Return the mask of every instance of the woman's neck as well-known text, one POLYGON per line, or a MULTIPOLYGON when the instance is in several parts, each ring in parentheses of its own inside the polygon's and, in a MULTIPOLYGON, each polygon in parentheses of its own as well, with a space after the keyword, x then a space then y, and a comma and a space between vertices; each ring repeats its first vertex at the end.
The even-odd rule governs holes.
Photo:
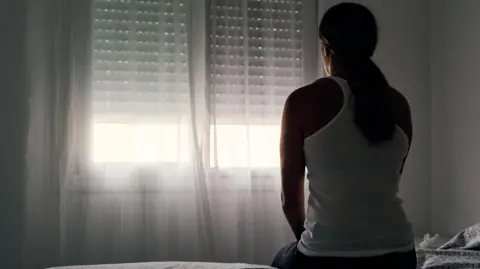
POLYGON ((355 76, 354 72, 358 72, 358 69, 357 71, 353 70, 357 67, 359 67, 360 63, 358 64, 354 64, 354 65, 347 68, 347 66, 341 62, 337 60, 333 60, 332 65, 331 63, 330 70, 331 76, 341 77, 339 78, 347 79, 352 76, 355 76))
POLYGON ((332 67, 330 71, 330 75, 332 76, 339 77, 345 79, 347 79, 349 76, 349 72, 344 68, 337 67, 337 68, 332 67))

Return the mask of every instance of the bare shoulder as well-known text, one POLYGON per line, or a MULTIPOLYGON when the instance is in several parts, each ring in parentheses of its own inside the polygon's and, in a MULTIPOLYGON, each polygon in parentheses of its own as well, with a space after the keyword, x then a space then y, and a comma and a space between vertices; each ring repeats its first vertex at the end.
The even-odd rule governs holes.
POLYGON ((329 97, 337 97, 343 94, 340 87, 334 80, 327 78, 321 78, 314 82, 297 89, 290 94, 287 99, 287 104, 293 107, 306 107, 310 102, 328 101, 329 97))
POLYGON ((394 98, 395 102, 399 104, 399 105, 406 106, 404 107, 409 108, 409 104, 408 100, 405 95, 401 93, 401 92, 394 88, 391 88, 394 98))
POLYGON ((403 115, 405 118, 406 116, 410 117, 411 112, 410 109, 410 105, 408 100, 405 95, 401 93, 401 92, 394 88, 391 88, 393 96, 394 105, 395 113, 398 115, 403 115))
POLYGON ((304 134, 307 136, 317 131, 333 119, 341 109, 343 105, 343 93, 336 81, 328 78, 321 78, 314 82, 298 89, 291 93, 287 100, 285 107, 285 113, 288 113, 291 118, 294 118, 299 127, 302 128, 304 134))

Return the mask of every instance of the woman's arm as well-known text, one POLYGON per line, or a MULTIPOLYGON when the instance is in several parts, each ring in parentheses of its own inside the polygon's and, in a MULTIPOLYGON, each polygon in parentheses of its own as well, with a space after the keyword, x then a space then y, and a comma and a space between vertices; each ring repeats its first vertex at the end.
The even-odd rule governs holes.
POLYGON ((280 145, 281 172, 282 188, 282 208, 286 218, 297 240, 299 240, 304 230, 305 212, 304 186, 305 168, 305 162, 303 148, 304 138, 298 110, 301 103, 297 99, 295 92, 287 99, 285 106, 282 121, 280 145))
MULTIPOLYGON (((403 131, 406 135, 408 139, 409 143, 409 152, 412 142, 413 135, 412 120, 411 111, 409 103, 405 96, 399 92, 397 90, 393 89, 395 101, 395 115, 397 124, 403 131)), ((408 152, 403 160, 403 163, 400 172, 402 174, 404 169, 405 163, 408 156, 408 152)))

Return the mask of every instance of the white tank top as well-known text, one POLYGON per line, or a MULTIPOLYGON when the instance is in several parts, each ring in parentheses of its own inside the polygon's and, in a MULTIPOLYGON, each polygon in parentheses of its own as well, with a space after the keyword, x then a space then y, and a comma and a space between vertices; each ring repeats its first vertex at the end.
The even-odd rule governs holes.
POLYGON ((376 146, 371 146, 354 123, 354 110, 350 88, 346 80, 335 77, 329 77, 338 83, 342 89, 344 97, 343 108, 332 121, 320 130, 305 139, 304 148, 310 192, 305 224, 305 230, 298 245, 299 251, 308 256, 355 257, 375 256, 395 252, 406 252, 414 249, 414 238, 411 225, 407 218, 398 195, 402 164, 409 147, 408 138, 398 126, 392 140, 376 146))

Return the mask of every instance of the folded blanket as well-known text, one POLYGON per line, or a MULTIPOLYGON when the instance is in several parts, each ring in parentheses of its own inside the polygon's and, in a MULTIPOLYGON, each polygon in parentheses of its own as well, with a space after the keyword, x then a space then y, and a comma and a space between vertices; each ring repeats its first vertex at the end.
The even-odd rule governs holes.
POLYGON ((426 249, 417 249, 418 264, 418 268, 425 269, 455 269, 480 268, 480 224, 476 224, 463 230, 442 246, 437 249, 432 250, 426 249))
POLYGON ((465 229, 459 233, 449 241, 438 249, 446 250, 450 249, 459 250, 471 250, 480 251, 480 223, 472 226, 465 229))

